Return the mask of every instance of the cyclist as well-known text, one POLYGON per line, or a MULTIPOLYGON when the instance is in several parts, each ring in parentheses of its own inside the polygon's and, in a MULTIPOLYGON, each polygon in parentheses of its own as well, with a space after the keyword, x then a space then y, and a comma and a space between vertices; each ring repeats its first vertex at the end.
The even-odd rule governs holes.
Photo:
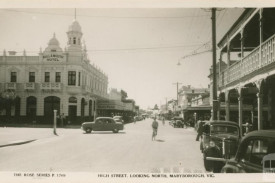
POLYGON ((158 126, 158 122, 156 121, 156 117, 154 117, 154 120, 152 124, 153 133, 152 136, 152 141, 155 140, 156 134, 157 136, 158 126))

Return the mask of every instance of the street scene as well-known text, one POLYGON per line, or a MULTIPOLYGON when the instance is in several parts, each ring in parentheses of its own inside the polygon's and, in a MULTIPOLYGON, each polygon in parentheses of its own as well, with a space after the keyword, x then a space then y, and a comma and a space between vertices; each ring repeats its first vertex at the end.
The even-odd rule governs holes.
POLYGON ((183 8, 176 8, 52 8, 4 8, 0 9, 0 50, 0 93, 0 172, 47 172, 164 173, 202 175, 222 175, 228 173, 267 173, 274 174, 275 170, 275 23, 275 8, 183 8))

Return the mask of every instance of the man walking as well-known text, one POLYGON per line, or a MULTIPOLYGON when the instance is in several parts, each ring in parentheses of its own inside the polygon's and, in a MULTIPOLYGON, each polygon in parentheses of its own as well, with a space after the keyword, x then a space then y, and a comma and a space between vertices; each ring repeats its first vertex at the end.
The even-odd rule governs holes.
POLYGON ((203 123, 201 118, 200 118, 197 124, 198 124, 197 133, 196 141, 200 141, 199 140, 202 135, 203 131, 203 123))
POLYGON ((152 124, 153 133, 152 136, 152 141, 155 140, 156 134, 157 136, 158 126, 158 122, 156 121, 156 117, 154 117, 154 120, 152 124))

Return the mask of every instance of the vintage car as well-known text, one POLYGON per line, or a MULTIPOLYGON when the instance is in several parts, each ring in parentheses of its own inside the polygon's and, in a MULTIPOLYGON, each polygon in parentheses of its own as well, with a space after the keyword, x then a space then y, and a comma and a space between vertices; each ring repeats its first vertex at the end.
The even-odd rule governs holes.
POLYGON ((171 125, 175 128, 183 128, 184 126, 184 119, 181 117, 174 117, 173 119, 172 117, 171 125))
POLYGON ((119 131, 124 129, 124 127, 123 123, 119 122, 116 122, 113 118, 109 117, 98 117, 100 118, 95 118, 97 119, 93 122, 86 122, 82 123, 81 129, 87 133, 91 133, 93 131, 113 131, 114 133, 118 133, 119 131))
POLYGON ((203 153, 204 164, 206 171, 220 172, 220 171, 224 164, 224 162, 220 161, 214 161, 209 159, 208 157, 215 158, 224 158, 228 159, 234 156, 237 150, 238 145, 241 137, 240 132, 239 126, 236 122, 224 121, 208 121, 203 125, 202 132, 202 138, 200 146, 200 148, 203 153))
POLYGON ((114 116, 113 119, 117 122, 125 123, 124 122, 123 117, 121 116, 114 116))
POLYGON ((144 118, 141 116, 135 116, 134 119, 136 121, 142 121, 144 118))
POLYGON ((235 157, 229 160, 219 159, 226 162, 225 166, 221 170, 222 173, 257 173, 268 172, 272 168, 274 172, 275 166, 275 130, 261 130, 255 131, 250 132, 244 137, 239 145, 239 147, 235 157))

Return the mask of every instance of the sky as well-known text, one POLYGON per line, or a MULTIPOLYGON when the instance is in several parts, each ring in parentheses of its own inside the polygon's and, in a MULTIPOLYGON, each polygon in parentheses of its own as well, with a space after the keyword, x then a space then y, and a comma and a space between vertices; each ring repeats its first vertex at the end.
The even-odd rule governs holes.
MULTIPOLYGON (((176 99, 176 82, 195 87, 208 87, 210 81, 208 77, 210 67, 212 63, 212 52, 204 52, 211 48, 211 11, 203 8, 106 8, 76 8, 76 18, 82 28, 83 35, 86 45, 91 64, 95 64, 100 68, 108 75, 109 83, 108 88, 124 89, 128 94, 128 98, 134 99, 141 108, 146 109, 155 105, 165 104, 165 100, 176 99)), ((37 55, 40 48, 45 49, 49 40, 53 37, 54 32, 63 50, 67 43, 67 31, 74 18, 75 9, 71 8, 66 8, 60 9, 56 8, 48 9, 37 8, 19 9, 8 8, 10 9, 0 9, 0 50, 4 50, 9 51, 13 50, 18 52, 17 55, 22 55, 25 48, 27 55, 37 55)), ((219 8, 217 12, 217 43, 232 25, 244 10, 243 8, 219 8)), ((0 55, 4 54, 0 51, 0 55)))

